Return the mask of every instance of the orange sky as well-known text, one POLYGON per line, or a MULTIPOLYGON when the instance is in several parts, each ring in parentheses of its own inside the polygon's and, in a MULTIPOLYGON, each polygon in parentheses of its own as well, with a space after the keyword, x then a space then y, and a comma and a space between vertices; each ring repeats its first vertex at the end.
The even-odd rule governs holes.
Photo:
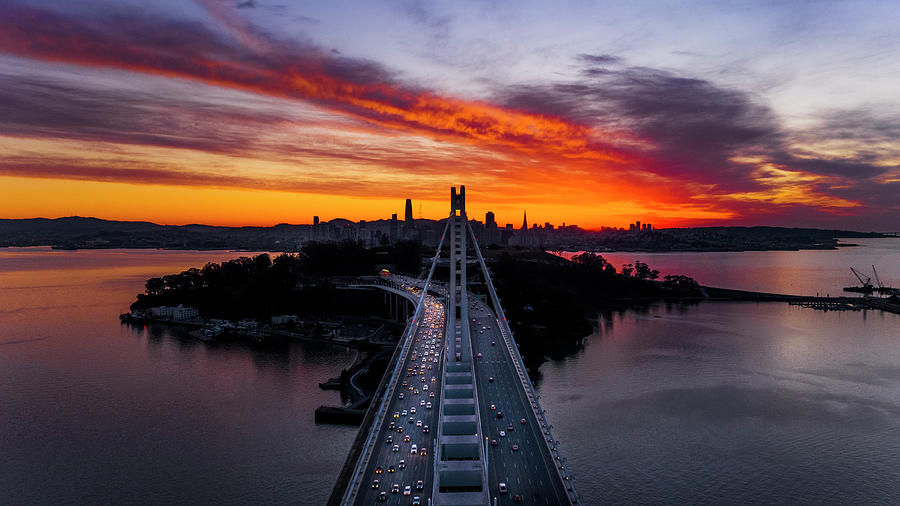
MULTIPOLYGON (((482 219, 485 211, 494 210, 500 223, 519 223, 525 209, 531 222, 574 223, 586 228, 625 226, 636 219, 660 226, 805 220, 826 222, 868 211, 835 153, 822 160, 785 152, 809 148, 810 143, 793 146, 743 97, 702 82, 686 82, 707 95, 687 109, 683 97, 652 97, 656 107, 645 111, 646 91, 622 92, 617 81, 566 86, 522 87, 508 90, 505 100, 462 98, 448 90, 427 89, 374 62, 339 56, 309 44, 275 39, 241 19, 235 11, 208 4, 212 25, 190 24, 164 17, 120 16, 113 27, 66 12, 15 5, 0 21, 0 55, 0 75, 9 87, 0 104, 12 104, 13 118, 0 121, 0 217, 17 218, 77 215, 172 224, 257 225, 311 222, 312 217, 378 220, 403 211, 403 199, 413 198, 416 216, 441 219, 446 213, 449 186, 467 185, 470 215, 482 219), (588 94, 601 97, 598 102, 571 103, 588 94), (747 124, 730 122, 736 108, 747 124)), ((648 77, 663 81, 662 94, 686 83, 654 70, 648 77)))

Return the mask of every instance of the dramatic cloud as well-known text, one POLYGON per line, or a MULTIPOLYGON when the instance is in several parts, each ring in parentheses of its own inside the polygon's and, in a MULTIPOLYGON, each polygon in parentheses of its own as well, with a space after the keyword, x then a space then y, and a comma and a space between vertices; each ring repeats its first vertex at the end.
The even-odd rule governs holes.
POLYGON ((622 59, 616 56, 607 54, 581 54, 577 57, 584 62, 596 65, 608 65, 621 63, 622 59))
POLYGON ((606 160, 622 160, 626 156, 607 146, 590 140, 587 128, 561 119, 508 110, 485 103, 461 101, 397 83, 390 72, 375 63, 336 56, 313 47, 266 39, 261 35, 249 32, 245 38, 257 41, 267 51, 257 51, 251 47, 233 45, 202 25, 148 16, 134 17, 118 14, 99 20, 76 20, 48 11, 13 5, 0 20, 0 50, 21 56, 180 77, 280 97, 303 99, 383 126, 426 133, 437 137, 480 142, 528 152, 538 149, 561 155, 606 160))
MULTIPOLYGON (((897 124, 886 117, 874 123, 864 113, 854 122, 854 114, 845 112, 829 116, 821 126, 809 132, 791 132, 782 127, 773 111, 746 93, 723 88, 705 80, 685 78, 663 70, 629 67, 612 70, 595 67, 612 61, 606 56, 580 55, 578 59, 587 63, 580 80, 542 85, 518 85, 511 94, 508 89, 498 90, 497 95, 508 107, 567 118, 580 123, 619 132, 629 132, 634 139, 632 154, 642 161, 641 168, 669 180, 687 181, 704 185, 702 195, 743 202, 758 201, 776 205, 767 212, 784 212, 784 204, 806 204, 821 209, 839 209, 858 206, 860 200, 877 205, 888 205, 888 201, 865 197, 877 197, 880 192, 860 194, 846 191, 870 182, 880 186, 879 178, 897 170, 897 165, 883 163, 885 151, 876 152, 879 146, 884 149, 897 124), (866 151, 833 153, 816 149, 801 149, 812 141, 823 144, 850 138, 856 148, 870 146, 866 151)), ((757 214, 765 210, 744 208, 757 214)))
MULTIPOLYGON (((201 0, 197 12, 155 10, 85 9, 76 4, 39 7, 17 3, 4 4, 0 24, 0 52, 25 65, 17 71, 0 65, 0 141, 19 150, 5 157, 0 175, 187 186, 216 186, 260 190, 315 191, 325 194, 354 195, 393 178, 409 187, 442 186, 455 178, 480 183, 500 200, 562 205, 578 200, 599 217, 633 211, 663 224, 667 215, 697 223, 704 219, 767 221, 788 215, 813 222, 856 216, 863 223, 886 223, 900 214, 891 194, 900 182, 900 150, 896 145, 900 113, 874 108, 825 113, 803 129, 789 129, 760 96, 674 71, 628 65, 629 59, 602 51, 570 53, 578 72, 573 75, 534 75, 522 84, 492 83, 493 93, 480 101, 425 87, 397 69, 318 45, 302 34, 276 35, 251 22, 274 8, 253 0, 229 2, 201 0), (44 143, 81 141, 95 150, 120 150, 116 159, 74 155, 67 146, 68 162, 44 143), (64 67, 79 78, 47 77, 42 66, 64 67)), ((407 3, 401 12, 435 36, 435 44, 458 25, 453 17, 436 14, 416 3, 407 3)))

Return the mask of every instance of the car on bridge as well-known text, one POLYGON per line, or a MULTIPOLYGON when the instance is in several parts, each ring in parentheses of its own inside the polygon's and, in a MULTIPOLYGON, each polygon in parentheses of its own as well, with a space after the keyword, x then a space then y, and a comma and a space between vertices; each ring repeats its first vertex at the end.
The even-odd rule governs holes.
POLYGON ((374 479, 372 484, 371 487, 373 489, 378 489, 380 486, 380 482, 378 479, 374 479))
POLYGON ((498 485, 498 490, 500 494, 504 494, 508 493, 508 488, 505 482, 500 482, 498 485))
POLYGON ((411 495, 411 486, 408 485, 404 487, 403 494, 404 496, 408 496, 411 495))

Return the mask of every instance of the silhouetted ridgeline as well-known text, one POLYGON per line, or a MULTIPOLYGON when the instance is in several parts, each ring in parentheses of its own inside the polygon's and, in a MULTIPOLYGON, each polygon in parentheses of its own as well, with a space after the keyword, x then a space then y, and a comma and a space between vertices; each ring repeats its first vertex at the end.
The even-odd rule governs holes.
MULTIPOLYGON (((321 223, 318 228, 308 225, 281 224, 270 227, 230 227, 199 225, 170 226, 144 222, 129 222, 77 217, 54 218, 0 219, 0 246, 52 246, 65 249, 96 248, 233 249, 264 251, 293 251, 310 241, 361 239, 372 245, 387 245, 401 238, 390 233, 390 219, 356 223, 340 218, 321 223)), ((575 226, 562 230, 539 229, 516 230, 504 235, 503 244, 516 244, 545 250, 698 251, 832 249, 838 246, 838 238, 883 237, 883 234, 835 230, 769 227, 712 227, 671 229, 586 231, 575 226)), ((419 233, 406 236, 418 238, 427 244, 436 245, 441 228, 440 221, 420 219, 416 221, 419 233)), ((479 242, 485 245, 501 245, 491 243, 482 237, 479 242)), ((476 234, 481 234, 483 227, 475 223, 476 234)))
POLYGON ((421 252, 418 244, 400 243, 390 248, 366 249, 350 241, 341 243, 308 243, 299 254, 281 254, 272 259, 267 253, 251 258, 242 257, 219 264, 210 263, 201 268, 192 268, 177 274, 148 279, 145 284, 145 293, 139 294, 130 309, 143 309, 158 306, 173 306, 180 304, 198 309, 203 316, 229 319, 252 318, 268 321, 273 315, 290 314, 306 315, 327 314, 348 314, 369 315, 381 305, 369 300, 381 296, 375 292, 349 293, 337 290, 328 278, 332 276, 355 276, 374 273, 377 266, 388 265, 400 271, 417 273, 421 264, 421 252))
POLYGON ((882 233, 802 228, 760 227, 704 227, 657 229, 636 231, 626 230, 607 230, 591 234, 585 234, 581 241, 574 242, 563 249, 572 250, 641 251, 663 252, 668 251, 752 251, 773 250, 836 249, 840 238, 886 237, 882 233))

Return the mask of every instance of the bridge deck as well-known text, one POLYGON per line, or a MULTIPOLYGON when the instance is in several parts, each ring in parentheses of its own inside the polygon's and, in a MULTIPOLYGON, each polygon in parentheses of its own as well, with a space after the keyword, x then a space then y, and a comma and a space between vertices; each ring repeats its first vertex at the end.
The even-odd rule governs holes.
POLYGON ((521 496, 525 504, 539 504, 554 505, 569 504, 567 493, 554 467, 557 463, 548 450, 541 422, 536 418, 513 364, 513 359, 505 341, 500 334, 498 321, 489 307, 480 301, 475 301, 470 310, 470 322, 474 352, 483 354, 475 362, 477 382, 482 403, 480 407, 486 437, 497 442, 497 446, 488 445, 488 481, 492 499, 496 497, 499 504, 513 504, 513 496, 521 496), (499 486, 501 482, 506 484, 508 493, 499 494, 499 486), (502 418, 498 418, 498 413, 502 413, 502 418), (519 449, 513 450, 514 444, 519 449))
POLYGON ((377 433, 373 440, 374 447, 361 481, 363 488, 357 492, 355 504, 377 504, 380 492, 386 492, 387 499, 384 504, 409 504, 413 497, 419 496, 423 504, 427 504, 427 498, 423 497, 426 491, 430 491, 434 478, 432 460, 440 394, 441 367, 443 363, 443 341, 444 313, 443 304, 429 294, 425 301, 426 309, 414 342, 406 356, 402 358, 401 382, 385 396, 387 417, 372 428, 377 433), (409 486, 409 496, 404 496, 404 489, 409 486), (393 493, 392 488, 396 484, 399 492, 393 493), (379 488, 371 488, 377 479, 379 488), (416 487, 420 479, 422 483, 421 488, 416 487), (405 468, 401 468, 401 459, 405 464, 405 468), (417 452, 411 453, 414 444, 417 452), (431 402, 431 408, 425 407, 431 402), (426 425, 429 432, 424 432, 426 425))
POLYGON ((426 293, 415 312, 420 320, 404 338, 401 368, 394 370, 381 405, 369 408, 378 412, 348 489, 343 495, 342 504, 420 504, 429 506, 524 503, 554 505, 575 504, 579 502, 514 342, 482 256, 465 214, 463 187, 459 196, 453 190, 451 212, 426 281, 411 283, 443 295, 443 300, 426 293), (471 241, 497 314, 487 304, 467 295, 467 240, 471 241), (448 231, 450 236, 450 282, 445 285, 431 282, 448 231))

